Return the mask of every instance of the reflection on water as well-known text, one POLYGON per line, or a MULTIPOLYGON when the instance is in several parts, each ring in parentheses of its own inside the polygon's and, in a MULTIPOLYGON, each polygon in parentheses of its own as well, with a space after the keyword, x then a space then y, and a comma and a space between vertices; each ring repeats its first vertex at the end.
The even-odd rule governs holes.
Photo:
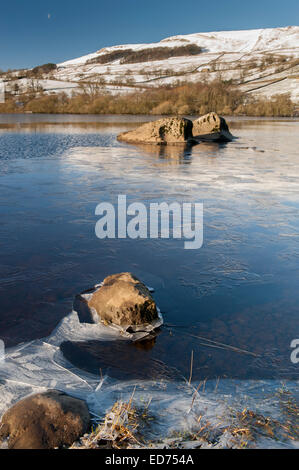
POLYGON ((192 161, 192 154, 196 151, 195 147, 202 146, 201 149, 204 152, 211 152, 211 153, 219 151, 221 149, 226 147, 227 143, 207 142, 202 142, 199 144, 187 144, 165 145, 159 145, 143 144, 145 145, 138 144, 133 147, 138 150, 140 154, 144 154, 153 155, 157 157, 162 160, 164 160, 169 164, 177 165, 178 163, 183 164, 190 164, 192 161))
MULTIPOLYGON (((113 132, 113 130, 119 131, 120 127, 122 124, 118 122, 69 122, 63 123, 59 122, 21 122, 15 123, 11 122, 3 123, 0 122, 0 135, 8 131, 16 133, 30 133, 34 132, 45 133, 70 134, 76 134, 81 133, 88 134, 92 134, 96 132, 113 132)), ((135 121, 123 124, 124 129, 133 128, 137 127, 135 121)))
POLYGON ((142 154, 154 155, 160 159, 170 160, 174 160, 173 164, 182 163, 189 163, 191 160, 192 150, 193 146, 188 144, 166 145, 157 145, 145 144, 143 145, 139 144, 134 147, 142 154))
MULTIPOLYGON (((129 122, 99 116, 90 125, 81 115, 63 125, 62 117, 44 116, 42 125, 35 116, 17 117, 20 127, 9 128, 14 119, 1 116, 0 145, 0 207, 2 226, 0 237, 1 256, 0 277, 0 336, 9 345, 47 335, 71 309, 76 294, 100 281, 110 273, 130 270, 155 289, 155 298, 163 313, 167 325, 149 350, 128 349, 128 355, 139 353, 140 367, 144 368, 144 358, 150 357, 148 375, 156 371, 156 360, 161 359, 167 371, 175 369, 186 376, 190 363, 191 350, 194 350, 194 377, 222 376, 245 377, 293 377, 294 371, 290 362, 290 341, 299 336, 298 323, 299 198, 298 123, 290 121, 235 120, 231 126, 238 140, 225 145, 202 143, 191 148, 176 146, 132 146, 118 143, 115 136, 136 123, 135 117, 129 122), (116 202, 118 194, 127 194, 128 202, 142 201, 146 204, 159 201, 204 202, 204 246, 199 250, 183 250, 183 240, 100 240, 95 237, 95 207, 101 201, 116 202), (230 347, 241 349, 253 354, 242 353, 230 347)), ((94 365, 118 369, 115 356, 107 353, 108 345, 87 345, 85 353, 91 355, 94 365)), ((78 345, 72 344, 67 354, 73 354, 78 345)))
POLYGON ((22 124, 32 124, 37 123, 41 125, 44 123, 49 123, 67 125, 70 123, 73 125, 77 123, 81 124, 90 123, 92 125, 95 123, 125 123, 125 124, 145 122, 156 119, 159 117, 144 115, 97 115, 63 114, 0 114, 0 123, 6 124, 11 123, 15 125, 22 124))

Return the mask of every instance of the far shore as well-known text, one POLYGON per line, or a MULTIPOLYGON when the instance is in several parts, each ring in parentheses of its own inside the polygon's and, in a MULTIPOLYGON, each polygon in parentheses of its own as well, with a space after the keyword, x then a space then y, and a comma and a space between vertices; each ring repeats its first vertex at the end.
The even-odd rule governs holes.
MULTIPOLYGON (((135 117, 137 122, 142 122, 137 118, 145 118, 149 121, 164 117, 170 117, 175 114, 163 114, 137 113, 136 114, 130 113, 100 113, 78 112, 40 112, 4 111, 0 111, 0 117, 13 116, 25 116, 30 118, 30 116, 38 116, 42 117, 49 116, 53 117, 58 116, 64 116, 68 118, 75 116, 75 117, 84 116, 84 118, 90 117, 95 118, 99 118, 99 123, 104 123, 101 118, 117 117, 118 116, 122 118, 120 122, 125 122, 123 118, 127 117, 131 120, 135 117)), ((291 121, 295 121, 299 120, 299 114, 290 116, 279 115, 273 116, 264 116, 254 114, 250 115, 242 114, 226 114, 222 113, 221 115, 227 119, 237 120, 241 119, 250 120, 262 119, 263 121, 268 120, 272 121, 276 120, 291 121)), ((188 118, 192 120, 198 118, 200 114, 186 114, 182 115, 178 114, 175 116, 188 118)), ((81 121, 59 121, 67 123, 69 122, 76 123, 81 121)), ((107 124, 120 121, 112 121, 106 120, 107 124)), ((89 121, 91 124, 98 121, 89 121)), ((81 122, 89 122, 85 119, 81 122)), ((0 124, 1 126, 1 119, 0 124)))
POLYGON ((263 96, 254 96, 239 90, 229 82, 221 80, 216 80, 209 83, 185 83, 172 86, 166 86, 116 95, 105 93, 100 90, 78 93, 74 93, 70 96, 63 92, 48 95, 46 92, 33 90, 18 94, 6 93, 5 100, 0 106, 0 113, 53 114, 69 114, 120 115, 187 116, 202 116, 212 111, 221 116, 282 117, 290 117, 299 116, 298 104, 292 101, 289 93, 272 96, 270 99, 263 96))

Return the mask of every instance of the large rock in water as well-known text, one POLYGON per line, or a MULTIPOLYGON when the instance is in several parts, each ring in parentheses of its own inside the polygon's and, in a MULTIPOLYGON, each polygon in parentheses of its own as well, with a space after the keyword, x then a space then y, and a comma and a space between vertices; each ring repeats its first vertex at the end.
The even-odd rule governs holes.
POLYGON ((120 326, 137 325, 142 325, 154 322, 159 317, 156 305, 147 287, 136 277, 130 273, 126 273, 115 274, 105 278, 100 288, 96 290, 88 301, 88 306, 95 311, 100 321, 106 323, 120 326))
POLYGON ((233 137, 229 130, 228 126, 224 118, 220 116, 213 112, 211 112, 193 121, 193 136, 199 140, 216 141, 231 141, 233 137))
POLYGON ((46 392, 32 395, 18 402, 7 411, 3 416, 0 425, 0 441, 8 437, 8 447, 11 449, 50 449, 65 446, 69 446, 87 431, 90 423, 90 417, 88 409, 84 401, 71 397, 64 393, 57 390, 49 390, 46 392))
POLYGON ((184 118, 171 117, 167 118, 163 118, 153 122, 149 122, 141 126, 134 130, 123 133, 118 136, 118 140, 130 143, 139 144, 137 143, 159 144, 157 145, 170 144, 185 143, 188 139, 192 139, 192 121, 184 118))

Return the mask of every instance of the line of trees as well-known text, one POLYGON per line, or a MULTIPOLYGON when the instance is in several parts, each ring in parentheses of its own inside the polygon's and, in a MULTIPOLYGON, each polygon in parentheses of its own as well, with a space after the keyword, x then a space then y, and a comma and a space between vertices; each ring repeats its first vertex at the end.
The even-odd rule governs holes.
POLYGON ((5 103, 0 104, 0 112, 22 112, 26 111, 37 113, 122 114, 201 115, 211 111, 226 115, 275 116, 295 116, 296 107, 288 94, 276 96, 270 99, 264 98, 256 98, 240 91, 227 82, 219 80, 209 83, 187 83, 174 86, 164 86, 142 90, 135 89, 132 93, 112 95, 100 87, 90 88, 85 86, 80 93, 74 93, 70 96, 64 93, 54 94, 46 94, 45 92, 31 89, 26 93, 20 94, 16 97, 12 95, 7 95, 5 103))
POLYGON ((89 60, 87 63, 92 64, 104 64, 113 62, 119 59, 121 64, 128 64, 167 59, 171 57, 186 56, 196 55, 202 53, 202 48, 194 44, 189 44, 187 45, 172 47, 162 47, 146 48, 141 50, 125 49, 120 49, 111 51, 89 60))

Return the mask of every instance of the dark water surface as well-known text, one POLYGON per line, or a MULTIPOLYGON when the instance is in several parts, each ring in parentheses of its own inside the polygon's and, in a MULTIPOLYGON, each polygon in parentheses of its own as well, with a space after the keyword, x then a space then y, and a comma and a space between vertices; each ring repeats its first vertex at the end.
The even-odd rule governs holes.
POLYGON ((201 378, 212 377, 267 378, 278 377, 295 378, 298 370, 290 361, 292 339, 299 338, 298 306, 299 302, 299 175, 298 138, 299 122, 288 120, 268 120, 240 119, 228 120, 232 131, 239 139, 226 145, 201 144, 191 149, 141 146, 135 147, 117 143, 116 134, 150 118, 120 116, 0 116, 0 205, 1 221, 0 244, 0 337, 8 346, 48 335, 63 317, 70 312, 75 295, 99 282, 107 275, 122 271, 132 271, 147 284, 155 288, 155 298, 163 314, 166 325, 155 341, 139 348, 125 343, 116 344, 92 342, 84 345, 68 344, 63 346, 66 357, 89 372, 108 366, 115 376, 135 375, 143 377, 149 357, 152 362, 147 376, 153 377, 157 373, 188 375, 192 349, 194 353, 194 376, 201 378), (204 202, 204 244, 200 250, 184 250, 183 240, 98 240, 95 235, 95 206, 102 201, 116 203, 118 194, 126 194, 129 202, 204 202))

